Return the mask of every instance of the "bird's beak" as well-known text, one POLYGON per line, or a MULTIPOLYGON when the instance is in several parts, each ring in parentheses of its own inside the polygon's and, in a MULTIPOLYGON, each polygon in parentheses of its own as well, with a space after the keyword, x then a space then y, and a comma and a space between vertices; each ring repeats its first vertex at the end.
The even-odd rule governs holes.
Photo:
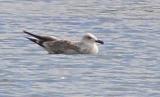
POLYGON ((105 43, 101 40, 96 40, 95 42, 102 44, 103 44, 105 43))

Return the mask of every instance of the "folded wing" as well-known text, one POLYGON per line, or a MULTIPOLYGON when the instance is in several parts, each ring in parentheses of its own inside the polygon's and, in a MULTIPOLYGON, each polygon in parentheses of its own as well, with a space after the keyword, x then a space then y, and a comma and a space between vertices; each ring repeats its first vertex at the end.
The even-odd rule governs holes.
POLYGON ((27 31, 22 31, 25 33, 33 37, 34 38, 26 37, 26 38, 42 47, 50 53, 60 54, 64 53, 69 54, 79 53, 80 52, 80 48, 73 43, 73 42, 66 40, 61 40, 55 37, 45 36, 44 36, 33 34, 27 31))
POLYGON ((75 44, 71 42, 66 40, 59 40, 57 41, 49 41, 44 43, 44 45, 46 49, 49 53, 62 54, 60 53, 70 54, 79 53, 80 52, 80 48, 78 46, 74 45, 75 44))
POLYGON ((27 34, 33 37, 34 38, 26 37, 26 38, 35 43, 41 46, 42 47, 44 47, 43 43, 49 41, 54 41, 58 40, 56 37, 44 36, 33 34, 27 31, 23 31, 23 33, 27 34))

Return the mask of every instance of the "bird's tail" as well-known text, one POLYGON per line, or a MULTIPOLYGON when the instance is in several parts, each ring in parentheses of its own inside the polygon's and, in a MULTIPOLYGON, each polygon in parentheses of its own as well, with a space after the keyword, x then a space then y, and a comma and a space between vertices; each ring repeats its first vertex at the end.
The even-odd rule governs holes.
POLYGON ((43 44, 43 42, 39 40, 32 38, 26 37, 26 38, 35 43, 42 47, 44 47, 43 44))
POLYGON ((38 40, 33 38, 26 37, 27 39, 35 43, 38 43, 38 40))
POLYGON ((34 37, 38 39, 42 39, 42 36, 36 35, 24 30, 23 32, 34 37))
POLYGON ((24 30, 23 33, 27 34, 41 41, 54 41, 58 39, 48 36, 42 36, 30 33, 30 32, 24 30))

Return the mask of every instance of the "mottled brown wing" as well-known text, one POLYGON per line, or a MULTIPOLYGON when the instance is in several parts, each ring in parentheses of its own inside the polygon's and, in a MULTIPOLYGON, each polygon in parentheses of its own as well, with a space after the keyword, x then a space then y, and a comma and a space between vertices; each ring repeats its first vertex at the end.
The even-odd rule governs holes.
POLYGON ((80 50, 80 48, 75 45, 71 42, 66 40, 60 40, 58 41, 51 41, 46 43, 52 52, 56 53, 57 54, 64 53, 69 50, 73 50, 79 52, 80 50))

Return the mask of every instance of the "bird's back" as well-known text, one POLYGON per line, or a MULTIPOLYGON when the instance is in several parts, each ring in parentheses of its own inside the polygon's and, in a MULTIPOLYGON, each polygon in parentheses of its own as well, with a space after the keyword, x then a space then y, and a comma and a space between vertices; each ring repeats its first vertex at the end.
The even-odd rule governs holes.
POLYGON ((70 41, 66 40, 58 40, 56 41, 49 41, 44 43, 45 48, 48 52, 52 54, 52 53, 59 54, 71 54, 80 53, 80 48, 70 41))

